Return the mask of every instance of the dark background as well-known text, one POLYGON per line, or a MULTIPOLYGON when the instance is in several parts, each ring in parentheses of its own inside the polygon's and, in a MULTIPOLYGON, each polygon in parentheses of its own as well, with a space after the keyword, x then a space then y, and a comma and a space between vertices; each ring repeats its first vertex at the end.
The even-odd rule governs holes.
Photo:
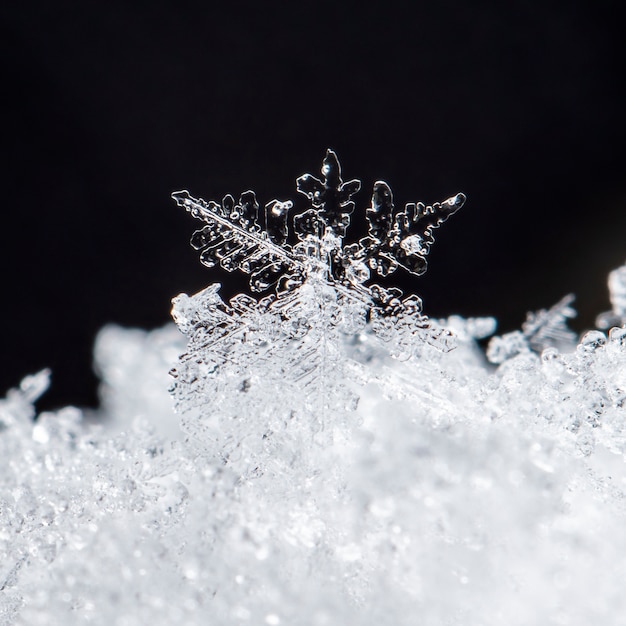
POLYGON ((0 388, 4 390, 45 365, 54 368, 53 386, 43 407, 96 404, 96 382, 91 370, 91 348, 97 330, 107 322, 152 329, 169 321, 169 299, 181 291, 192 293, 219 279, 229 293, 238 288, 231 275, 203 268, 187 242, 196 225, 168 197, 182 187, 208 199, 255 188, 261 202, 294 197, 294 179, 305 171, 316 173, 326 147, 334 148, 342 160, 345 178, 361 177, 364 188, 356 200, 363 211, 374 180, 385 179, 393 188, 397 206, 416 199, 431 203, 463 190, 469 198, 465 207, 438 232, 427 276, 401 284, 421 294, 428 314, 496 315, 502 333, 520 326, 526 311, 550 306, 569 291, 577 293, 577 330, 592 327, 596 313, 609 308, 605 274, 626 261, 625 36, 616 1, 564 2, 537 1, 360 3, 295 1, 286 3, 56 2, 17 3, 2 10, 4 182, 0 252, 2 294, 0 388))

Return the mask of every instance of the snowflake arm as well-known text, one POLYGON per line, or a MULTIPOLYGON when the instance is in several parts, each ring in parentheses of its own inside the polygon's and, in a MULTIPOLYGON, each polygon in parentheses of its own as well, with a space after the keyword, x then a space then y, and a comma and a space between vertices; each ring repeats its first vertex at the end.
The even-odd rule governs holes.
POLYGON ((433 231, 442 224, 462 207, 466 199, 464 194, 460 193, 440 203, 429 205, 410 203, 405 205, 404 211, 397 213, 393 219, 393 197, 390 187, 383 181, 377 181, 374 186, 371 204, 366 213, 369 224, 370 237, 363 239, 361 243, 370 266, 382 277, 394 272, 398 265, 415 275, 423 275, 427 269, 427 257, 434 242, 433 231))
POLYGON ((285 202, 274 200, 266 205, 266 220, 268 227, 265 233, 261 232, 257 221, 258 207, 254 193, 249 191, 242 194, 239 204, 235 205, 232 196, 225 196, 221 206, 216 203, 194 198, 185 190, 171 194, 173 199, 194 217, 206 222, 206 226, 194 233, 191 240, 192 247, 201 252, 200 259, 205 266, 212 267, 218 264, 227 271, 238 269, 250 275, 250 288, 256 292, 264 291, 276 284, 284 273, 290 271, 294 272, 303 271, 304 265, 290 254, 290 249, 283 246, 286 238, 286 214, 293 204, 289 201, 285 202))
POLYGON ((309 235, 316 235, 321 237, 326 227, 333 231, 338 237, 344 237, 350 222, 350 216, 354 210, 355 205, 351 198, 361 188, 361 182, 355 179, 344 183, 341 176, 341 167, 335 151, 328 149, 321 168, 322 181, 310 174, 305 174, 299 177, 296 182, 298 192, 308 197, 312 204, 313 208, 294 218, 294 226, 297 234, 302 239, 309 235))
POLYGON ((572 294, 568 294, 548 310, 542 309, 536 312, 529 312, 520 332, 516 331, 493 337, 488 344, 487 353, 488 360, 495 364, 501 364, 517 355, 533 351, 540 354, 547 347, 574 345, 576 334, 567 327, 567 321, 576 316, 576 312, 571 305, 576 297, 572 294))

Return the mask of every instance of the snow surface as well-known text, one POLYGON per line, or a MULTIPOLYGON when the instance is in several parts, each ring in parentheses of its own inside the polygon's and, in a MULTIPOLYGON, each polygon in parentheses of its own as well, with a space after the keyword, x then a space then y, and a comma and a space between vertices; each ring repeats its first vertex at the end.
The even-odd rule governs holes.
POLYGON ((48 370, 26 378, 0 402, 0 625, 146 625, 431 626, 626 625, 626 265, 609 276, 612 308, 579 342, 567 326, 573 298, 569 295, 550 309, 530 314, 520 331, 492 338, 485 353, 478 343, 496 330, 493 318, 428 320, 418 297, 369 282, 402 268, 416 275, 425 272, 434 231, 463 205, 463 193, 433 205, 410 203, 395 214, 390 187, 378 180, 366 212, 369 236, 343 246, 360 181, 343 182, 338 157, 328 150, 318 178, 308 174, 297 179, 298 192, 307 197, 309 209, 295 215, 290 235, 287 216, 293 202, 274 200, 265 205, 264 228, 254 192, 209 203, 178 191, 176 201, 204 224, 191 238, 204 264, 247 273, 257 298, 242 294, 225 303, 216 283, 194 295, 174 298, 173 325, 151 332, 105 327, 96 341, 95 362, 102 379, 100 410, 94 415, 73 407, 36 416, 34 404, 50 383, 48 370))
POLYGON ((33 402, 47 387, 48 371, 28 378, 0 404, 0 624, 298 624, 438 625, 625 624, 626 512, 625 502, 626 326, 587 333, 577 345, 519 352, 497 367, 490 365, 472 337, 490 332, 490 320, 447 320, 457 339, 456 349, 444 353, 425 343, 420 355, 401 360, 389 356, 386 344, 366 327, 340 345, 343 383, 358 399, 357 407, 325 408, 324 425, 290 395, 289 386, 264 388, 262 373, 234 393, 232 379, 212 387, 214 398, 182 415, 182 431, 163 386, 168 368, 185 345, 173 325, 151 333, 110 327, 103 330, 95 348, 99 371, 104 375, 102 414, 88 420, 75 407, 34 417, 33 402), (288 398, 295 410, 285 413, 278 397, 288 398))

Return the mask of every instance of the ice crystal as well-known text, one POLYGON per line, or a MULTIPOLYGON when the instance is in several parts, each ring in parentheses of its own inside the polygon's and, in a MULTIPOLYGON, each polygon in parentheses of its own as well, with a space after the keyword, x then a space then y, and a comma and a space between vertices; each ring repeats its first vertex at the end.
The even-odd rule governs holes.
MULTIPOLYGON (((384 278, 401 267, 416 275, 422 275, 427 269, 427 256, 434 241, 433 232, 465 203, 465 196, 460 194, 431 206, 409 202, 402 211, 395 213, 392 192, 383 180, 375 183, 370 206, 365 210, 370 235, 344 247, 343 242, 355 206, 351 198, 361 187, 360 180, 342 181, 340 164, 335 153, 328 149, 321 168, 322 179, 306 174, 297 179, 297 190, 309 199, 310 208, 292 216, 296 243, 289 243, 289 211, 295 206, 292 201, 273 200, 264 205, 264 230, 260 223, 259 205, 253 191, 244 191, 237 204, 231 195, 225 196, 221 203, 193 198, 186 190, 172 194, 177 203, 207 225, 193 234, 191 245, 201 251, 200 261, 210 268, 218 264, 227 271, 239 270, 249 275, 252 292, 265 292, 274 287, 279 301, 306 283, 326 293, 332 291, 354 309, 356 316, 373 315, 390 317, 415 316, 421 312, 421 301, 413 296, 403 299, 400 290, 367 283, 373 274, 384 278)), ((271 301, 265 301, 260 306, 271 307, 271 301)), ((328 296, 319 294, 322 301, 328 296)))
POLYGON ((493 363, 499 364, 518 354, 532 350, 538 353, 548 347, 573 348, 576 337, 575 333, 567 328, 567 320, 576 316, 576 311, 570 306, 574 300, 574 294, 568 294, 548 310, 544 309, 533 313, 528 313, 521 331, 516 331, 492 338, 487 348, 487 357, 493 363))
MULTIPOLYGON (((354 207, 351 197, 361 188, 358 180, 343 182, 338 157, 329 149, 321 167, 321 180, 307 173, 297 179, 297 190, 308 199, 309 208, 292 216, 296 242, 289 243, 288 222, 294 202, 273 200, 265 205, 264 229, 260 225, 258 201, 252 191, 243 192, 237 204, 230 194, 219 203, 194 199, 186 191, 174 193, 175 200, 207 225, 194 233, 191 242, 206 266, 219 265, 230 272, 237 269, 249 274, 252 292, 276 291, 258 300, 244 293, 225 303, 218 294, 220 284, 214 284, 194 296, 180 295, 174 301, 173 318, 189 340, 188 349, 172 373, 175 378, 174 393, 181 410, 203 405, 222 415, 239 416, 243 403, 250 407, 263 407, 265 423, 286 423, 295 416, 318 424, 318 431, 325 431, 327 413, 355 409, 358 397, 351 388, 357 366, 346 354, 345 339, 363 332, 367 324, 394 354, 409 356, 420 350, 425 341, 448 349, 449 330, 433 326, 422 312, 421 300, 413 294, 403 298, 401 290, 368 283, 372 273, 383 278, 400 267, 419 275, 426 270, 427 256, 433 241, 433 231, 464 204, 463 194, 431 206, 408 204, 395 215, 392 194, 386 182, 376 182, 366 215, 370 234, 354 244, 343 245, 354 207)), ((195 418, 184 423, 198 437, 199 420, 195 418)), ((221 422, 216 428, 222 434, 228 431, 221 422)))

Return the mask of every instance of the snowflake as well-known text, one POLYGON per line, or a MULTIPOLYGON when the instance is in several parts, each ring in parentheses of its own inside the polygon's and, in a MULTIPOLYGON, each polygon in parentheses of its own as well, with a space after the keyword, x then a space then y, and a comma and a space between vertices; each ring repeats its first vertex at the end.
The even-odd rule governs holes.
POLYGON ((322 431, 327 411, 356 406, 356 396, 345 381, 354 379, 354 361, 346 358, 345 339, 369 329, 396 355, 407 357, 418 353, 425 341, 447 351, 451 332, 430 323, 417 296, 371 282, 372 276, 386 277, 401 267, 418 276, 426 271, 428 254, 434 241, 433 232, 463 205, 466 197, 462 194, 432 205, 410 203, 395 214, 392 191, 384 181, 375 182, 370 206, 365 211, 370 232, 356 243, 343 245, 355 206, 351 198, 361 187, 360 180, 343 181, 337 155, 329 149, 322 163, 321 179, 307 173, 297 179, 297 190, 309 200, 307 209, 292 216, 293 232, 289 230, 289 214, 295 204, 290 200, 270 200, 262 211, 253 191, 244 192, 237 203, 232 195, 225 196, 221 203, 193 198, 186 190, 172 194, 177 203, 206 224, 192 235, 191 245, 200 252, 200 261, 209 268, 218 265, 228 271, 240 270, 249 276, 252 293, 270 292, 259 299, 241 293, 227 303, 218 295, 220 284, 214 284, 194 296, 180 295, 174 301, 173 316, 180 329, 189 337, 188 349, 172 373, 176 380, 173 391, 181 410, 210 403, 223 413, 235 414, 243 392, 253 405, 271 407, 273 416, 283 414, 286 421, 294 408, 318 421, 322 431))
POLYGON ((521 330, 494 337, 490 340, 487 350, 487 357, 490 362, 500 364, 517 355, 532 351, 539 353, 548 347, 573 348, 575 344, 576 334, 567 327, 567 320, 576 316, 576 312, 571 305, 576 297, 572 294, 568 294, 548 310, 544 309, 537 312, 529 312, 521 330))
POLYGON ((240 270, 250 275, 250 285, 253 292, 263 292, 276 286, 279 294, 293 290, 314 276, 333 284, 336 289, 348 285, 354 298, 361 301, 371 298, 376 305, 386 305, 390 296, 379 286, 363 287, 373 273, 385 277, 401 266, 415 275, 421 275, 427 270, 427 256, 434 241, 433 231, 463 206, 466 197, 460 193, 442 202, 427 206, 422 203, 408 203, 402 212, 394 213, 393 195, 388 185, 382 181, 375 182, 371 204, 366 211, 370 234, 355 244, 343 247, 343 241, 355 206, 351 198, 362 186, 356 179, 343 183, 338 158, 332 150, 328 150, 321 167, 322 179, 306 173, 296 180, 297 190, 309 199, 311 208, 294 216, 293 225, 298 242, 294 245, 289 243, 288 215, 295 204, 291 201, 270 200, 264 207, 265 230, 260 227, 260 207, 253 191, 244 192, 236 204, 232 195, 226 195, 220 203, 193 198, 187 191, 174 192, 173 199, 197 218, 207 223, 192 235, 191 245, 201 252, 200 259, 205 266, 212 267, 218 264, 227 271, 240 270))

